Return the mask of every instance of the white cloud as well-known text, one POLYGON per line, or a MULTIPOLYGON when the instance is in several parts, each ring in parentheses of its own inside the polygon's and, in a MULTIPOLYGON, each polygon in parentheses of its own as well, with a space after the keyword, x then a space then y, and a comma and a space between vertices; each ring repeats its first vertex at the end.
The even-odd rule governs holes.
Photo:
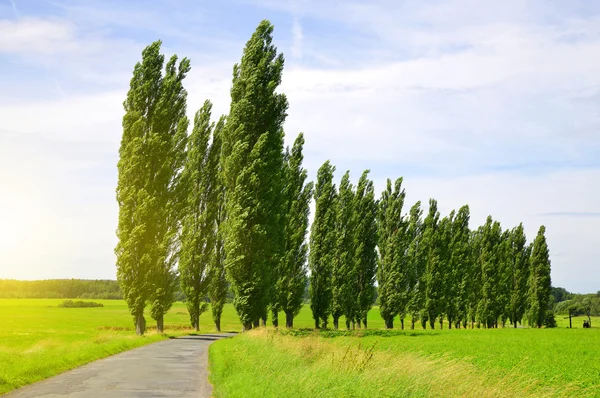
POLYGON ((25 18, 27 19, 9 20, 0 20, 0 52, 23 54, 42 54, 46 55, 59 53, 72 50, 77 46, 75 40, 73 27, 70 23, 63 21, 42 19, 38 18, 25 18))

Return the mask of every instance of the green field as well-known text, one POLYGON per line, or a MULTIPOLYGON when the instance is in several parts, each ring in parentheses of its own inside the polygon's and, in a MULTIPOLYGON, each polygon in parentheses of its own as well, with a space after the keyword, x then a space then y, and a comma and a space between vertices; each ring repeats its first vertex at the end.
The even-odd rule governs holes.
POLYGON ((210 347, 211 377, 216 397, 276 397, 280 396, 299 397, 311 396, 344 397, 461 396, 600 396, 600 332, 596 329, 559 329, 524 329, 417 331, 380 331, 331 332, 258 330, 230 339, 217 342, 210 347))
MULTIPOLYGON (((2 324, 0 331, 0 394, 100 358, 176 335, 191 333, 187 311, 183 303, 176 303, 165 318, 165 335, 160 335, 151 329, 145 337, 136 337, 131 318, 123 301, 115 300, 94 300, 105 304, 100 308, 59 308, 60 299, 0 299, 0 317, 2 324)), ((593 319, 593 330, 565 330, 568 320, 557 316, 561 328, 554 330, 463 330, 420 332, 424 337, 418 339, 402 337, 386 338, 369 337, 360 339, 364 347, 376 339, 380 341, 375 349, 390 352, 389 344, 397 345, 399 350, 428 358, 445 357, 459 359, 485 369, 503 369, 513 365, 515 358, 523 358, 523 354, 512 357, 510 353, 522 348, 532 359, 534 355, 552 355, 553 361, 522 362, 538 364, 527 368, 544 376, 541 380, 547 383, 556 381, 586 383, 593 377, 600 380, 599 366, 592 363, 599 358, 600 319, 593 319), (505 346, 514 347, 513 351, 503 354, 505 346), (540 347, 534 353, 531 347, 540 347), (549 353, 539 352, 542 348, 549 353)), ((217 366, 226 362, 242 365, 237 356, 222 355, 226 350, 239 344, 243 347, 252 342, 258 347, 265 342, 250 335, 219 343, 212 355, 216 355, 217 391, 230 385, 230 374, 217 366)), ((241 327, 232 304, 226 304, 222 320, 222 331, 239 331, 241 327)), ((310 308, 305 305, 295 322, 296 328, 310 328, 313 324, 310 308)), ((383 323, 376 308, 369 313, 369 327, 375 329, 383 328, 383 323)), ((201 316, 201 332, 214 332, 209 311, 201 316)), ((319 339, 338 348, 352 343, 354 338, 319 339)), ((269 356, 284 352, 288 340, 297 341, 298 337, 282 336, 280 350, 270 350, 269 356)), ((583 318, 575 318, 574 326, 580 328, 583 318)), ((153 327, 153 321, 147 316, 148 326, 153 327)), ((261 377, 261 383, 256 383, 256 389, 266 380, 261 377)), ((260 358, 262 354, 252 356, 253 360, 260 358)), ((251 377, 241 372, 238 377, 251 377)))

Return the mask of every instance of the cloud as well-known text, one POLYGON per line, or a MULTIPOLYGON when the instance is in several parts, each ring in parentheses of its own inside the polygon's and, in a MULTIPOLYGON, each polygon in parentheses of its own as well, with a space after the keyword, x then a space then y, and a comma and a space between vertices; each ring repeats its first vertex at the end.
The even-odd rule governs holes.
POLYGON ((39 18, 26 18, 15 20, 0 20, 0 52, 18 54, 42 54, 46 55, 59 53, 75 49, 77 45, 75 41, 73 26, 69 23, 64 21, 43 19, 39 18))
POLYGON ((292 52, 292 57, 297 58, 302 58, 303 51, 302 48, 303 35, 302 30, 302 26, 300 25, 300 21, 296 18, 294 18, 292 28, 292 34, 293 38, 291 50, 292 52))
POLYGON ((576 217, 591 218, 600 217, 600 212, 572 212, 565 211, 561 212, 554 212, 540 213, 539 216, 546 217, 576 217))

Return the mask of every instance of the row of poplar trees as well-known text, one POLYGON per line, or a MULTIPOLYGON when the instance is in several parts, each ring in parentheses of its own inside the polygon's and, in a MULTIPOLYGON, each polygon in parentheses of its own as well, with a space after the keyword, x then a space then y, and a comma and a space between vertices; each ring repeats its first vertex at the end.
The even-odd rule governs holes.
POLYGON ((233 303, 245 330, 266 321, 268 310, 272 311, 277 325, 277 313, 282 310, 286 315, 286 326, 291 327, 303 303, 303 295, 307 281, 306 260, 308 250, 306 240, 312 186, 302 165, 304 138, 300 133, 291 149, 284 150, 283 124, 287 115, 288 103, 285 95, 275 92, 281 82, 284 60, 272 43, 273 26, 267 21, 262 21, 246 45, 241 62, 234 66, 230 110, 228 116, 221 116, 216 124, 211 121, 212 105, 208 100, 195 115, 192 130, 188 136, 189 121, 186 115, 187 93, 182 83, 190 69, 190 61, 173 56, 166 62, 160 51, 161 41, 151 44, 142 52, 142 61, 135 66, 124 108, 123 130, 118 167, 117 199, 119 206, 117 257, 117 277, 139 335, 146 330, 144 311, 149 304, 151 317, 156 320, 158 331, 162 331, 164 314, 170 309, 176 284, 180 283, 185 294, 192 325, 198 330, 200 314, 206 310, 209 300, 216 328, 220 331, 220 319, 229 286, 234 294, 233 303))
POLYGON ((412 329, 418 321, 424 327, 434 328, 437 320, 442 328, 446 319, 449 328, 472 326, 491 328, 510 321, 516 328, 525 316, 530 325, 541 327, 547 319, 551 289, 549 253, 545 237, 545 227, 541 226, 533 243, 527 246, 522 224, 510 230, 502 230, 500 223, 488 217, 484 225, 473 231, 469 229, 470 211, 467 205, 441 219, 436 200, 431 199, 424 219, 420 201, 413 205, 407 215, 403 211, 406 194, 400 177, 393 185, 390 179, 379 200, 375 199, 373 184, 368 178, 368 170, 363 173, 355 189, 350 182, 349 172, 344 173, 337 191, 333 178, 335 168, 328 161, 319 169, 315 191, 316 211, 310 238, 310 282, 311 306, 316 327, 326 327, 330 316, 336 329, 342 315, 348 327, 367 327, 367 314, 377 299, 379 310, 387 328, 392 328, 397 315, 404 329, 404 319, 410 319, 412 329))
MULTIPOLYGON (((345 316, 347 326, 355 322, 366 324, 366 314, 373 305, 378 277, 380 308, 388 328, 396 315, 412 314, 414 319, 433 322, 444 315, 453 322, 463 322, 471 316, 489 326, 505 315, 520 321, 523 294, 543 296, 550 281, 546 248, 535 242, 531 256, 522 242, 522 256, 511 266, 519 269, 509 276, 508 251, 518 252, 519 242, 507 248, 518 232, 504 233, 491 220, 475 234, 468 230, 468 208, 440 221, 434 201, 424 222, 417 203, 408 217, 402 215, 403 192, 398 181, 392 192, 390 185, 379 202, 375 200, 373 183, 365 172, 354 189, 346 172, 337 191, 333 179, 334 167, 327 161, 318 173, 316 186, 307 181, 307 171, 302 167, 304 138, 300 133, 291 148, 284 149, 284 123, 289 105, 284 94, 275 91, 281 83, 284 60, 272 43, 273 25, 263 20, 247 43, 240 63, 234 66, 229 114, 212 123, 212 105, 209 100, 196 112, 190 134, 187 114, 187 93, 182 83, 190 69, 190 61, 173 56, 166 63, 159 40, 142 51, 142 61, 135 65, 124 107, 123 134, 119 152, 117 198, 119 206, 117 257, 117 277, 139 335, 146 331, 145 309, 148 305, 158 331, 163 332, 164 315, 171 307, 178 282, 184 292, 192 326, 198 329, 200 315, 209 305, 218 331, 228 288, 234 293, 233 303, 245 331, 266 322, 268 311, 277 327, 279 311, 285 312, 287 327, 293 327, 293 320, 302 307, 304 291, 308 281, 307 258, 309 253, 311 307, 316 327, 324 325, 331 314, 336 327, 341 316, 345 316), (314 197, 317 207, 308 245, 307 238, 310 202, 314 197), (537 261, 536 250, 546 252, 537 261), (547 275, 546 281, 535 273, 547 275)), ((534 311, 533 300, 525 300, 534 311)), ((539 312, 546 308, 540 299, 539 312)))

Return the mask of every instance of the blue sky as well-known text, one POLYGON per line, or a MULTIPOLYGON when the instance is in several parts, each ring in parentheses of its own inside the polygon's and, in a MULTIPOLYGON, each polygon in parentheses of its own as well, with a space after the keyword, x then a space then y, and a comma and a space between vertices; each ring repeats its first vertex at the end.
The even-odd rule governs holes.
POLYGON ((0 278, 115 278, 114 254, 117 208, 115 200, 116 168, 124 99, 132 69, 145 45, 161 38, 165 53, 189 57, 193 66, 186 83, 190 116, 207 98, 213 100, 215 117, 228 111, 232 67, 257 24, 266 17, 275 24, 275 43, 287 59, 282 88, 291 102, 286 127, 288 143, 302 130, 306 136, 306 164, 312 177, 327 158, 337 166, 338 178, 348 168, 355 180, 366 167, 380 190, 388 177, 404 176, 409 205, 435 197, 443 214, 468 202, 472 213, 471 227, 482 224, 489 213, 507 229, 523 222, 530 241, 544 223, 551 252, 553 284, 580 292, 600 290, 600 269, 598 265, 600 182, 600 3, 589 1, 483 1, 467 0, 405 1, 171 1, 44 1, 0 0, 0 243, 0 278))

